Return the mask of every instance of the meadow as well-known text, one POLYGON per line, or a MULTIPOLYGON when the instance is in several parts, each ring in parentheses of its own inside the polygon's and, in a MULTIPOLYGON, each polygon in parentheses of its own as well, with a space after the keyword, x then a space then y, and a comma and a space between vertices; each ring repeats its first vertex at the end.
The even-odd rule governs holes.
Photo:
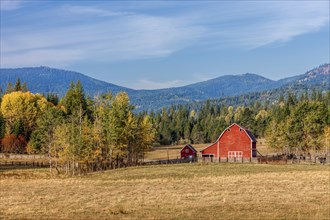
POLYGON ((330 165, 301 165, 237 164, 217 164, 193 163, 191 164, 179 164, 133 167, 90 174, 76 177, 50 176, 47 169, 27 169, 8 167, 0 167, 0 217, 4 219, 330 219, 330 165))

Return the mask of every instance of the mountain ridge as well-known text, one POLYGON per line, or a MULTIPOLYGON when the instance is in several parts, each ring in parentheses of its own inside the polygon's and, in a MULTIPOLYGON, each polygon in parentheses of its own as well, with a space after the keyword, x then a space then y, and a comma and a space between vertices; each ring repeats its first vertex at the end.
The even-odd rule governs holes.
POLYGON ((87 95, 92 97, 107 92, 117 93, 120 91, 125 91, 131 96, 132 103, 142 110, 154 110, 166 106, 174 104, 182 104, 194 101, 200 101, 208 99, 215 99, 246 94, 252 92, 256 92, 274 89, 284 86, 291 86, 301 84, 317 85, 321 83, 326 84, 326 88, 330 88, 330 64, 323 64, 303 74, 285 78, 278 80, 272 80, 260 75, 253 73, 247 73, 236 75, 227 75, 216 77, 216 78, 179 87, 168 88, 152 90, 136 90, 95 79, 78 72, 74 71, 53 68, 44 66, 38 67, 8 68, 0 68, 0 88, 5 89, 9 81, 14 84, 18 77, 22 82, 26 82, 30 91, 36 93, 56 93, 60 96, 64 95, 69 85, 70 81, 75 81, 80 80, 87 95))

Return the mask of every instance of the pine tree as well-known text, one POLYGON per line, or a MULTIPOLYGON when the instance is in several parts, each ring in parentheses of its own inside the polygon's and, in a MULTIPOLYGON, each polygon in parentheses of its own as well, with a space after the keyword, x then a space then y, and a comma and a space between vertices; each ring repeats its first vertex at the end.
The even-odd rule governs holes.
POLYGON ((62 103, 65 107, 67 111, 67 115, 78 114, 79 114, 80 106, 85 114, 86 113, 87 107, 87 103, 82 85, 79 79, 75 85, 72 81, 66 93, 65 97, 63 97, 62 103))
POLYGON ((22 93, 23 92, 27 92, 28 90, 26 82, 24 82, 21 88, 22 93))
POLYGON ((1 112, 0 113, 0 141, 3 137, 4 139, 5 133, 5 121, 1 112))
POLYGON ((6 94, 10 93, 14 91, 14 89, 11 82, 8 82, 5 93, 6 94))
POLYGON ((57 94, 53 93, 47 93, 46 97, 47 101, 54 104, 55 106, 59 104, 59 98, 57 94))
POLYGON ((22 91, 22 88, 21 83, 19 77, 16 82, 14 87, 14 91, 22 91))

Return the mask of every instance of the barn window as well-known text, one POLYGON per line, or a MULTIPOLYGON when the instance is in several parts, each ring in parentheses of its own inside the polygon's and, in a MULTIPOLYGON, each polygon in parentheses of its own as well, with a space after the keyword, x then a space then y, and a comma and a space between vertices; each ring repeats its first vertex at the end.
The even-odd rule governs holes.
POLYGON ((228 128, 227 130, 229 133, 230 129, 230 128, 228 128))
POLYGON ((186 149, 185 152, 188 153, 189 153, 189 149, 186 149))
POLYGON ((228 158, 242 158, 243 154, 242 151, 228 151, 228 158))
POLYGON ((240 127, 239 131, 241 132, 242 130, 240 127))

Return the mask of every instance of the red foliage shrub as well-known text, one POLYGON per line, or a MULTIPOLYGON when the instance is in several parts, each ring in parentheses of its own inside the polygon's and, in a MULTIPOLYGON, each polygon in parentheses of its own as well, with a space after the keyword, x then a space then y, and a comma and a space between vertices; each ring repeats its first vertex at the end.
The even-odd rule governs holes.
POLYGON ((9 134, 11 135, 7 135, 1 140, 2 152, 7 153, 25 153, 26 151, 27 142, 26 142, 25 138, 21 135, 17 136, 14 134, 9 134))

